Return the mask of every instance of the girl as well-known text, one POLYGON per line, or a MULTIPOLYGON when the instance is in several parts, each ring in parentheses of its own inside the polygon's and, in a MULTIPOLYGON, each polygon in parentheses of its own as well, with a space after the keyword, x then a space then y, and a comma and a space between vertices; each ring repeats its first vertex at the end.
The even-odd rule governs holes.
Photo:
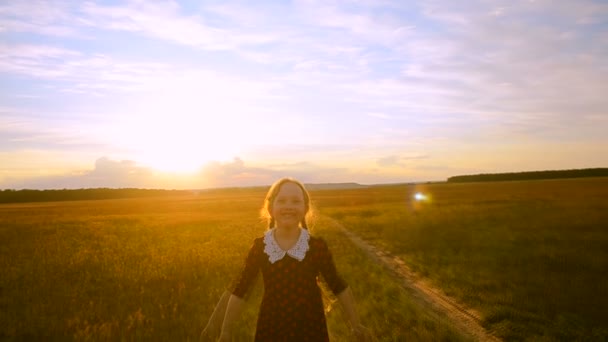
POLYGON ((368 340, 371 334, 360 323, 352 293, 347 285, 337 272, 330 252, 324 240, 311 236, 308 231, 306 217, 310 212, 310 201, 309 194, 301 183, 291 178, 283 178, 274 183, 268 191, 261 214, 269 220, 269 229, 262 237, 255 239, 246 259, 243 270, 232 286, 231 293, 225 293, 220 300, 201 336, 202 340, 213 340, 220 334, 220 341, 230 341, 234 323, 241 312, 244 297, 252 284, 258 272, 262 273, 264 285, 264 293, 259 313, 255 337, 255 341, 329 341, 321 293, 317 283, 317 276, 322 275, 325 281, 341 303, 355 336, 360 340, 368 340), (222 316, 221 332, 219 327, 222 316))

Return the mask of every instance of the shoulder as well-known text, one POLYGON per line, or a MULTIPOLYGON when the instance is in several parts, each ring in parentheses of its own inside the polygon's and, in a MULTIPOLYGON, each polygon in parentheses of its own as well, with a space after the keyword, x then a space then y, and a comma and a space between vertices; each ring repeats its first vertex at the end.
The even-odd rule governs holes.
POLYGON ((264 245, 264 243, 265 235, 261 235, 263 236, 256 237, 253 242, 253 245, 256 246, 264 245))
POLYGON ((311 235, 310 234, 309 244, 311 249, 321 251, 327 250, 328 248, 326 241, 323 238, 311 235))
POLYGON ((262 250, 264 246, 264 237, 262 236, 260 237, 256 237, 253 241, 252 246, 251 244, 251 249, 255 249, 256 250, 261 248, 262 250))
POLYGON ((272 231, 270 230, 266 230, 262 235, 258 236, 253 240, 252 249, 256 249, 263 250, 265 249, 267 245, 272 244, 272 239, 273 241, 272 235, 272 231))
POLYGON ((309 240, 312 245, 312 243, 317 244, 326 244, 325 240, 321 237, 314 235, 310 234, 310 236, 309 240))
POLYGON ((309 241, 311 258, 318 262, 325 263, 333 258, 332 254, 333 254, 328 245, 325 239, 321 237, 315 237, 311 236, 309 241))

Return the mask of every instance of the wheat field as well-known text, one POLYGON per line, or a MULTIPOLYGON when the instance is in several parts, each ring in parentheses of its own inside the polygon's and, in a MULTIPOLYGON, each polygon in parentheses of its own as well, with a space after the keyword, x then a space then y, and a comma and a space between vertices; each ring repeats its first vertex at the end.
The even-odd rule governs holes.
MULTIPOLYGON (((488 183, 449 183, 379 186, 359 189, 319 190, 311 192, 316 210, 312 233, 327 239, 340 271, 354 291, 362 318, 379 341, 467 340, 466 336, 413 302, 390 271, 372 261, 340 232, 340 224, 375 245, 401 258, 417 273, 454 298, 480 313, 485 328, 505 340, 600 340, 608 338, 604 317, 608 317, 608 281, 604 275, 608 265, 608 178, 488 183)), ((219 298, 239 270, 251 242, 267 228, 258 216, 265 188, 218 190, 185 196, 108 200, 7 204, 0 206, 0 340, 25 340, 196 340, 219 298)), ((250 341, 254 333, 256 313, 262 291, 261 280, 254 290, 238 325, 235 340, 250 341)), ((347 341, 352 338, 337 306, 328 301, 328 325, 333 341, 347 341)))
MULTIPOLYGON (((257 217, 265 190, 218 191, 179 197, 40 203, 8 204, 0 205, 0 267, 3 271, 0 284, 0 340, 122 340, 126 341, 157 340, 193 341, 197 339, 221 294, 236 275, 254 238, 264 233, 265 224, 257 217)), ((361 317, 380 341, 419 340, 465 340, 458 332, 414 305, 388 271, 368 260, 365 254, 358 250, 319 212, 314 223, 313 233, 326 239, 332 249, 338 267, 358 298, 361 317)), ((254 333, 257 310, 262 292, 261 280, 252 293, 235 333, 235 341, 251 341, 254 333)), ((333 341, 347 341, 352 338, 338 308, 328 301, 328 324, 333 341)))

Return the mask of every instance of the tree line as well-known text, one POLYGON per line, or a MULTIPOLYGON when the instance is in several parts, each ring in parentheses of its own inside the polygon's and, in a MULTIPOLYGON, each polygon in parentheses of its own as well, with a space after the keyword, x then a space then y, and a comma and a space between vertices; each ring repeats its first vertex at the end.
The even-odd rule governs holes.
POLYGON ((134 188, 122 188, 118 189, 108 188, 90 188, 86 189, 67 189, 45 190, 36 190, 32 189, 14 190, 12 189, 0 190, 0 203, 14 203, 35 202, 58 201, 94 200, 109 199, 117 199, 143 197, 156 197, 161 196, 184 195, 192 192, 185 190, 142 189, 134 188))
POLYGON ((567 178, 598 177, 604 177, 608 176, 608 168, 589 168, 587 169, 555 170, 537 171, 506 173, 484 174, 452 176, 447 179, 448 182, 481 182, 504 181, 529 180, 554 179, 567 178))

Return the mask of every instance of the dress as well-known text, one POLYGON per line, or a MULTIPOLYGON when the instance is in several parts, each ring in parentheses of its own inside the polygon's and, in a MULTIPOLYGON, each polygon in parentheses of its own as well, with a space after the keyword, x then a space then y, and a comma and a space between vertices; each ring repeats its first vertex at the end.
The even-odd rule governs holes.
POLYGON ((257 274, 261 269, 264 286, 264 293, 258 317, 255 341, 329 341, 320 288, 317 283, 317 276, 321 275, 334 294, 339 294, 348 286, 337 272, 330 252, 324 240, 309 235, 307 230, 302 229, 299 240, 293 248, 286 252, 278 248, 271 229, 262 237, 255 239, 247 257, 242 271, 233 283, 231 292, 242 299, 253 283, 257 274))

